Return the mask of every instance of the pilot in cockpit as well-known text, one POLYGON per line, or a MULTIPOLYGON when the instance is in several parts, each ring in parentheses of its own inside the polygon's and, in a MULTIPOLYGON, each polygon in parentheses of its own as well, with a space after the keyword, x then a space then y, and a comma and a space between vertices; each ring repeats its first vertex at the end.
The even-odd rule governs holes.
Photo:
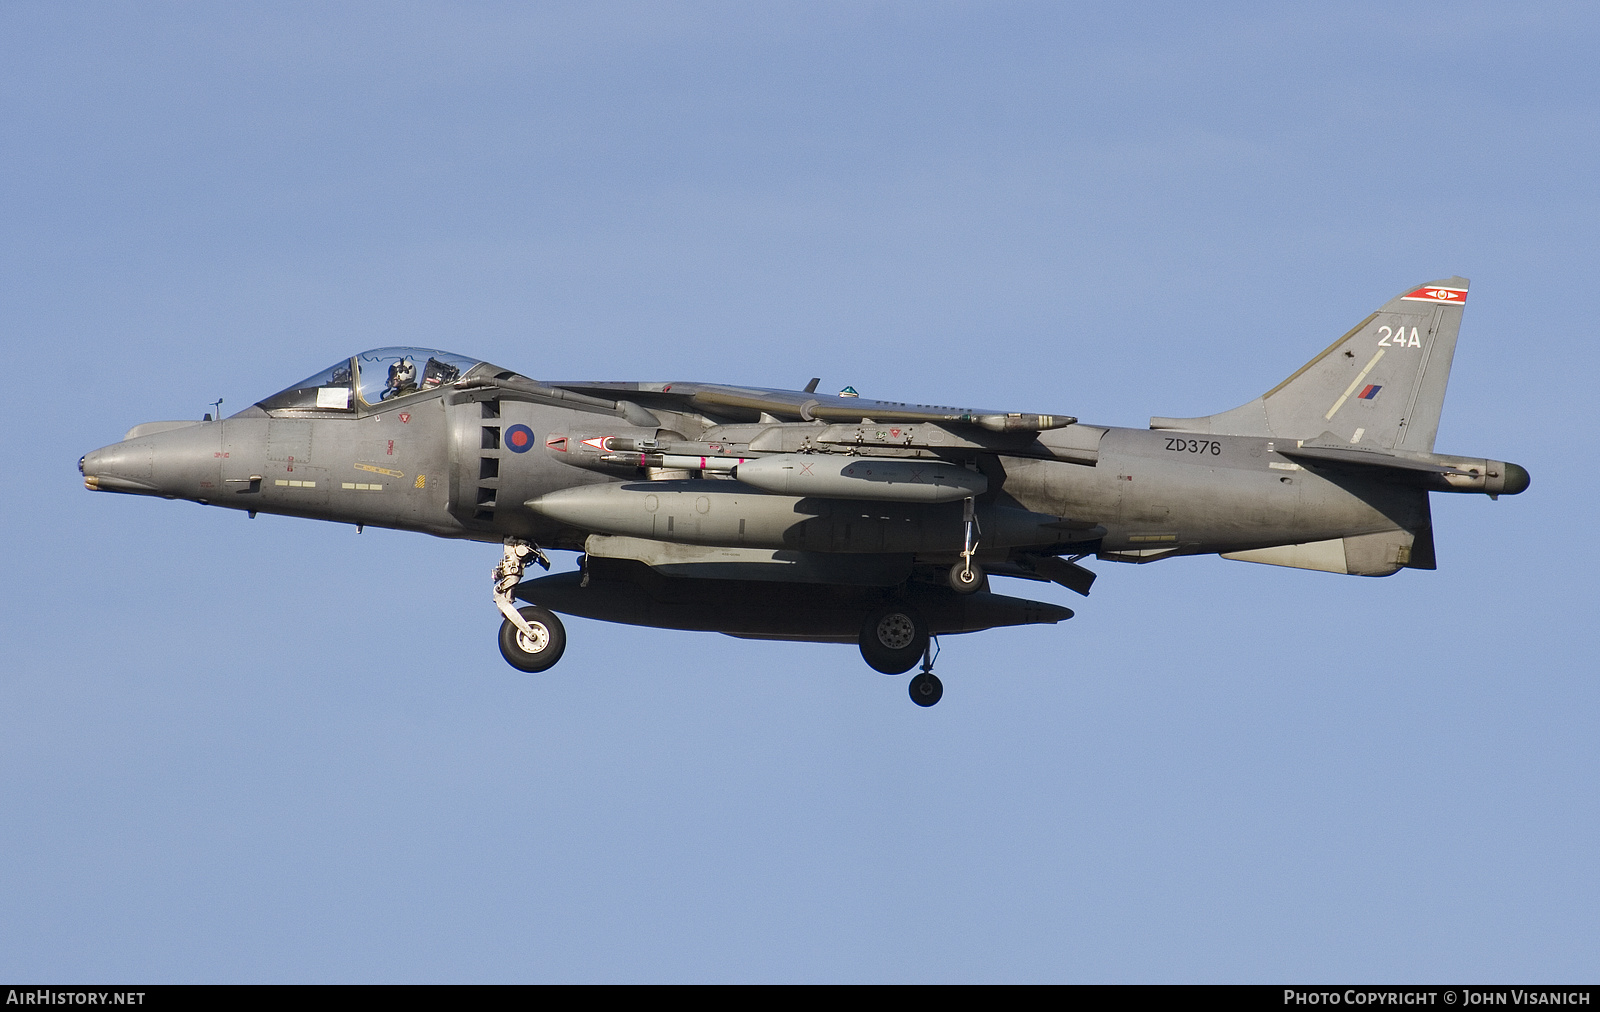
POLYGON ((402 358, 389 367, 386 387, 381 398, 386 399, 417 391, 417 373, 415 363, 409 358, 402 358))

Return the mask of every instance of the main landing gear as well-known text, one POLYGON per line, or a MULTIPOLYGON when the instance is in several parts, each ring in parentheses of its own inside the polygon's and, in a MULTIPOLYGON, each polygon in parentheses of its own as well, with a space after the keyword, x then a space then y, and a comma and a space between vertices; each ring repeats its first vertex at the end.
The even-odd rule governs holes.
POLYGON ((564 627, 554 613, 535 605, 516 608, 514 594, 530 558, 548 571, 550 562, 537 546, 517 538, 507 537, 502 558, 493 571, 495 582, 494 597, 497 608, 505 617, 499 633, 499 647, 504 658, 512 667, 525 672, 539 672, 549 669, 561 658, 566 642, 564 627))
POLYGON ((922 662, 922 671, 911 680, 909 692, 914 703, 925 707, 934 705, 942 696, 942 682, 931 672, 936 653, 925 621, 918 611, 908 605, 893 603, 870 613, 864 621, 859 637, 859 646, 864 660, 877 671, 892 675, 902 674, 922 662))

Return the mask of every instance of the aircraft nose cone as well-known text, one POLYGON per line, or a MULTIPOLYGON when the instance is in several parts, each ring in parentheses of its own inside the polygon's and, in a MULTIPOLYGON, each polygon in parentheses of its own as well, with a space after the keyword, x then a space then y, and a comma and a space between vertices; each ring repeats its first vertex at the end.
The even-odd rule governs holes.
POLYGON ((1524 491, 1531 485, 1531 476, 1526 469, 1513 463, 1505 463, 1503 494, 1514 495, 1524 491))
POLYGON ((152 481, 153 448, 149 443, 135 442, 122 442, 94 450, 80 458, 79 467, 84 476, 85 487, 92 491, 110 491, 148 494, 157 491, 152 481))

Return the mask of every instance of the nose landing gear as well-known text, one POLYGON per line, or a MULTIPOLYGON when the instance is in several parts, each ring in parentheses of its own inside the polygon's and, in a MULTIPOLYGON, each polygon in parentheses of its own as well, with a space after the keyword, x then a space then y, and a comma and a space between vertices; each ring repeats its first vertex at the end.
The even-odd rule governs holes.
POLYGON ((565 632, 560 620, 548 610, 537 606, 516 607, 514 594, 530 558, 547 571, 550 567, 550 561, 537 546, 517 538, 505 538, 503 556, 493 571, 495 605, 504 616, 499 636, 499 647, 504 658, 513 667, 526 672, 537 672, 549 669, 560 659, 565 647, 565 632))

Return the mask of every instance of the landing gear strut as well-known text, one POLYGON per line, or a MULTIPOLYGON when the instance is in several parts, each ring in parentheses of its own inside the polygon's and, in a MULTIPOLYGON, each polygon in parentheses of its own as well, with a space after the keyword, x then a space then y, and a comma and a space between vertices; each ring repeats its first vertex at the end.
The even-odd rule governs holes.
POLYGON ((493 571, 495 605, 504 617, 499 637, 500 650, 507 662, 517 669, 528 672, 543 671, 554 665, 565 651, 565 633, 559 619, 546 609, 536 606, 516 607, 514 594, 530 559, 548 571, 550 561, 538 546, 514 537, 507 537, 504 542, 504 555, 493 571))

